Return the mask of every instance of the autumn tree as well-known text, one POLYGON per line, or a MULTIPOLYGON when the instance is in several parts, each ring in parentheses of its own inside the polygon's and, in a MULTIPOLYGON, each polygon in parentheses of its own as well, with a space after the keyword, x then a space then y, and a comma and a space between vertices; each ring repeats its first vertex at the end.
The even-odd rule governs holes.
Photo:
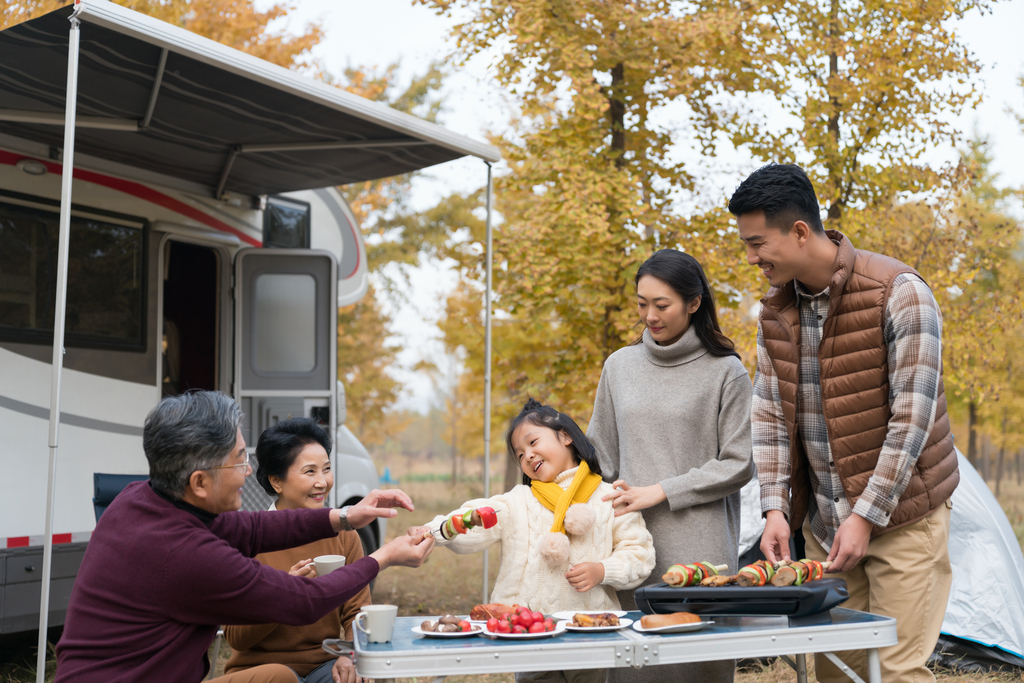
MULTIPOLYGON (((497 183, 498 208, 505 220, 495 236, 497 307, 546 358, 521 384, 522 392, 556 404, 586 421, 601 367, 606 357, 636 335, 636 313, 631 281, 638 265, 657 248, 684 247, 702 261, 722 291, 721 304, 735 305, 746 274, 731 267, 739 254, 737 244, 722 245, 713 222, 687 220, 678 203, 693 198, 694 179, 673 153, 673 131, 658 121, 670 104, 711 73, 701 65, 734 49, 742 11, 727 7, 715 12, 687 13, 665 2, 608 2, 600 0, 536 3, 515 0, 419 0, 441 12, 465 19, 453 29, 461 60, 498 50, 494 66, 498 83, 513 93, 519 110, 509 134, 497 140, 510 169, 497 183)), ((496 385, 512 379, 495 374, 496 385)))
MULTIPOLYGON (((291 68, 316 68, 309 52, 322 38, 322 29, 318 23, 307 24, 301 33, 295 34, 285 29, 272 32, 267 30, 268 24, 286 16, 289 8, 285 3, 274 4, 261 13, 253 0, 113 0, 118 4, 177 26, 276 64, 291 68)), ((0 12, 0 30, 67 5, 69 0, 8 0, 0 12)))

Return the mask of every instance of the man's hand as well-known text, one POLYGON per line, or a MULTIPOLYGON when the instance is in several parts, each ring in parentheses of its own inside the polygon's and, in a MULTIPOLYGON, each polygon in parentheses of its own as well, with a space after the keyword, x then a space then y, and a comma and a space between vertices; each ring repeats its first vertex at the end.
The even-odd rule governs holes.
POLYGON ((430 535, 411 536, 405 535, 394 539, 370 555, 378 562, 382 571, 390 566, 420 567, 430 554, 434 545, 434 538, 430 535))
POLYGON ((312 559, 306 559, 298 562, 292 566, 288 573, 294 576, 301 576, 309 578, 315 578, 317 577, 315 566, 312 559))
POLYGON ((831 573, 844 572, 853 568, 863 557, 866 553, 873 524, 869 521, 857 514, 851 514, 838 528, 827 560, 834 562, 825 572, 831 573))
POLYGON ((615 490, 602 497, 602 501, 612 501, 616 511, 614 516, 618 517, 629 512, 638 512, 659 504, 668 498, 660 484, 643 487, 632 487, 622 480, 616 480, 612 485, 615 490))
POLYGON ((789 547, 790 535, 790 524, 781 510, 771 510, 767 512, 765 528, 762 537, 760 548, 768 561, 772 562, 787 561, 791 559, 789 547))
POLYGON ((362 683, 362 679, 357 674, 355 669, 353 660, 346 656, 341 656, 335 663, 332 669, 332 675, 334 683, 362 683))
POLYGON ((415 526, 409 528, 406 533, 407 536, 414 537, 422 537, 425 535, 432 535, 432 532, 430 528, 425 526, 415 526))
POLYGON ((599 585, 604 578, 605 574, 604 564, 598 562, 586 562, 571 566, 565 577, 573 588, 578 592, 586 592, 599 585))
MULTIPOLYGON (((409 496, 400 490, 395 489, 382 491, 374 489, 358 503, 350 507, 347 512, 347 523, 354 529, 362 528, 377 518, 393 518, 398 512, 393 508, 401 508, 411 511, 415 509, 409 496)), ((339 522, 338 530, 342 529, 339 522)))

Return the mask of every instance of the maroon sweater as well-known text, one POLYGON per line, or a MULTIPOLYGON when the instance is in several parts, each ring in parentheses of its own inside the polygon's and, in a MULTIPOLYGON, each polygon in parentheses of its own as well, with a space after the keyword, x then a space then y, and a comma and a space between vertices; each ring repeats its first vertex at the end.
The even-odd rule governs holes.
POLYGON ((130 484, 107 508, 94 530, 72 592, 63 633, 57 648, 56 682, 97 683, 160 681, 199 683, 208 671, 207 651, 220 624, 257 624, 273 622, 296 625, 312 624, 357 594, 380 570, 375 559, 367 557, 317 580, 291 576, 251 559, 258 553, 277 551, 337 535, 329 521, 329 509, 264 512, 231 512, 213 516, 179 508, 154 492, 146 481, 130 484))

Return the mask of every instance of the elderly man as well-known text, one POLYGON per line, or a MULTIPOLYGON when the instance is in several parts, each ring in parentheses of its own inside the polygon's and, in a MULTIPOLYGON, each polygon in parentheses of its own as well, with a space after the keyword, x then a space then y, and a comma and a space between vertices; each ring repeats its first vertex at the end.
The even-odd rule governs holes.
MULTIPOLYGON (((240 428, 242 413, 231 397, 213 392, 196 392, 163 400, 147 417, 142 441, 150 469, 150 481, 131 484, 110 505, 96 526, 72 593, 63 634, 57 649, 57 682, 201 681, 210 669, 206 653, 220 623, 252 624, 274 622, 298 625, 313 623, 348 600, 390 565, 420 567, 433 548, 432 538, 401 536, 365 558, 314 581, 269 568, 252 559, 258 553, 294 547, 338 534, 340 530, 363 527, 377 517, 394 517, 396 507, 413 510, 411 500, 401 491, 374 491, 355 506, 344 509, 278 511, 274 514, 239 512, 242 485, 251 471, 240 428)), ((215 680, 222 683, 295 683, 295 672, 281 665, 265 665, 215 680)))

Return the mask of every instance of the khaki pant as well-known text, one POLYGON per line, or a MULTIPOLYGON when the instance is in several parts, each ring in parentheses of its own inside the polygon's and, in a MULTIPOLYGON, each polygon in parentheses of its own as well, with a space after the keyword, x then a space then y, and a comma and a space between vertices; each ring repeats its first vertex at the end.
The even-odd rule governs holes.
POLYGON ((298 679, 296 672, 287 666, 276 664, 265 664, 234 673, 211 679, 205 683, 296 683, 298 679))
MULTIPOLYGON (((871 540, 864 558, 850 571, 825 576, 846 579, 850 597, 842 606, 848 608, 897 618, 898 645, 879 648, 882 681, 886 683, 918 683, 934 681, 934 675, 925 665, 936 644, 947 605, 952 575, 948 551, 951 503, 947 500, 945 504, 918 522, 886 533, 871 540)), ((823 655, 815 655, 816 680, 830 683, 849 682, 849 678, 823 655)), ((866 650, 834 653, 867 681, 866 650)), ((807 559, 823 561, 827 555, 805 522, 804 531, 807 559)))

